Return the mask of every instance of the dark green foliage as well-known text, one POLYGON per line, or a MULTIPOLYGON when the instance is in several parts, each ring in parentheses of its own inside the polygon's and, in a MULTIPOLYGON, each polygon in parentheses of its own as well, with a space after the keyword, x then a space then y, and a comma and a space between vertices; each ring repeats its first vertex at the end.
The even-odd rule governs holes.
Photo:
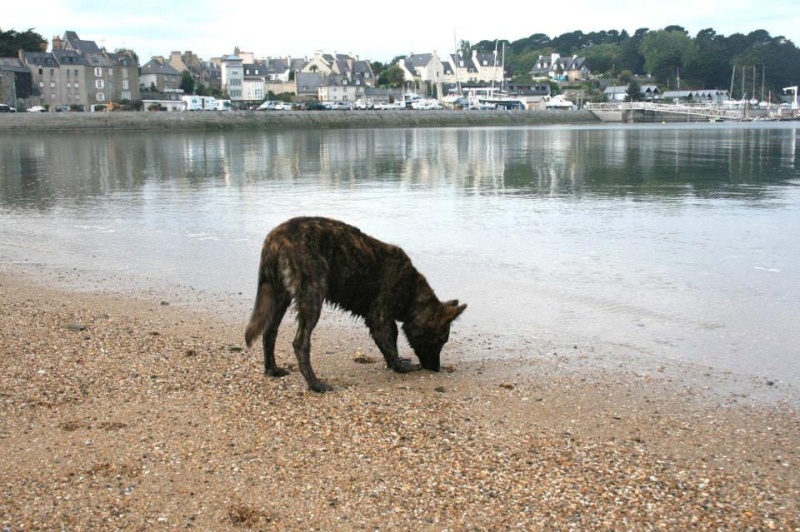
POLYGON ((17 57, 20 49, 29 52, 35 52, 44 51, 47 47, 47 40, 33 30, 32 28, 20 33, 14 30, 3 31, 0 27, 0 57, 17 57))
POLYGON ((641 87, 639 83, 633 78, 628 84, 628 88, 626 92, 625 99, 626 102, 641 101, 642 99, 641 87))
POLYGON ((190 71, 184 70, 182 73, 181 82, 179 87, 183 90, 185 94, 195 94, 195 81, 190 71))
POLYGON ((394 88, 402 86, 405 80, 403 70, 395 64, 388 67, 383 70, 378 77, 378 85, 384 87, 392 87, 394 88))
MULTIPOLYGON (((576 55, 585 57, 593 74, 615 79, 625 70, 638 75, 651 74, 656 82, 669 88, 675 88, 679 78, 682 88, 729 88, 733 69, 737 70, 736 79, 739 84, 742 67, 746 70, 747 84, 744 91, 753 95, 752 80, 756 78, 758 92, 771 91, 776 95, 784 87, 800 83, 800 51, 792 41, 782 36, 774 37, 761 28, 748 34, 719 35, 712 29, 702 29, 694 38, 680 25, 671 25, 661 29, 640 28, 633 34, 615 30, 590 32, 572 31, 552 38, 542 33, 535 33, 525 38, 514 41, 505 41, 505 68, 515 80, 530 79, 528 74, 540 55, 558 53, 563 56, 576 55), (766 85, 761 87, 762 77, 766 85)), ((485 52, 502 49, 503 40, 482 40, 470 49, 485 52)), ((741 97, 742 88, 734 85, 734 95, 741 97)))

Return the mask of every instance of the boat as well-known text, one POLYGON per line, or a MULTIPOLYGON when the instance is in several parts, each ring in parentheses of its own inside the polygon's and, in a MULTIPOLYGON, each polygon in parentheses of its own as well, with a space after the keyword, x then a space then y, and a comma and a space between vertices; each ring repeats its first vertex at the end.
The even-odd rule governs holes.
POLYGON ((545 105, 547 109, 562 110, 570 110, 576 108, 573 102, 566 99, 563 95, 559 94, 552 97, 547 97, 545 105))
POLYGON ((467 99, 469 109, 480 110, 502 109, 509 110, 523 110, 527 108, 527 103, 523 98, 500 91, 492 87, 474 88, 467 89, 467 99))

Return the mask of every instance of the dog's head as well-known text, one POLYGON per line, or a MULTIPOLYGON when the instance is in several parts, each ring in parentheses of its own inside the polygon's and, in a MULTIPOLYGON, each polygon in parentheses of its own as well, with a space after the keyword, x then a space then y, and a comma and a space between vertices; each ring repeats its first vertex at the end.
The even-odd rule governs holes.
POLYGON ((458 305, 458 299, 440 304, 436 311, 418 319, 412 320, 403 324, 403 330, 411 346, 419 360, 422 368, 438 372, 440 368, 440 354, 443 347, 449 338, 451 323, 467 308, 466 304, 458 305))

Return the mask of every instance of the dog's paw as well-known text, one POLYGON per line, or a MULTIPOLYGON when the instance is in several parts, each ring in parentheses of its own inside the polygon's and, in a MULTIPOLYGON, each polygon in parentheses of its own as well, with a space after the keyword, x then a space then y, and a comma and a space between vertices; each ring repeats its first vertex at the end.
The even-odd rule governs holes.
POLYGON ((421 370, 421 366, 418 364, 412 363, 411 360, 404 358, 399 358, 390 366, 394 371, 400 373, 407 373, 421 370))
POLYGON ((323 393, 331 391, 335 388, 332 386, 322 381, 317 380, 317 381, 309 383, 309 389, 315 392, 319 393, 323 393))

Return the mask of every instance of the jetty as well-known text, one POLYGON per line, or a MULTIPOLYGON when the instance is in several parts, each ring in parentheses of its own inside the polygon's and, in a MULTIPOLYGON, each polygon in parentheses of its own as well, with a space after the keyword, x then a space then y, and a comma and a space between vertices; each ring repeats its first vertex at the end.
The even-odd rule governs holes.
POLYGON ((688 121, 742 121, 751 119, 746 109, 724 107, 718 104, 663 103, 647 102, 587 103, 584 108, 592 113, 604 122, 638 122, 655 121, 660 119, 688 121))

